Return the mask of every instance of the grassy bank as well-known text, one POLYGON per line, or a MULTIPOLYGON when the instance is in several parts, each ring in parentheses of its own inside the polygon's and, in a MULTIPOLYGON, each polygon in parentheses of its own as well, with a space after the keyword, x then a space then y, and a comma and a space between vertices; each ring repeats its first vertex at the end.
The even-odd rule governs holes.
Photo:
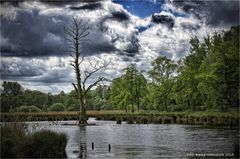
MULTIPOLYGON (((119 124, 122 121, 126 121, 130 124, 132 123, 145 124, 149 123, 162 124, 188 124, 209 125, 224 125, 232 127, 239 127, 239 115, 238 111, 222 112, 189 112, 191 111, 185 112, 159 112, 153 111, 134 113, 126 113, 123 111, 87 111, 88 117, 95 117, 99 120, 109 120, 118 121, 119 124)), ((73 120, 78 120, 78 112, 42 112, 40 113, 11 113, 13 114, 5 113, 1 113, 1 121, 10 121, 14 119, 14 118, 18 118, 18 121, 38 121, 73 120)))
POLYGON ((66 158, 65 148, 67 143, 67 137, 63 134, 59 134, 48 130, 44 130, 31 134, 26 134, 24 128, 24 124, 17 123, 13 123, 9 124, 10 123, 2 125, 1 126, 1 158, 66 158))

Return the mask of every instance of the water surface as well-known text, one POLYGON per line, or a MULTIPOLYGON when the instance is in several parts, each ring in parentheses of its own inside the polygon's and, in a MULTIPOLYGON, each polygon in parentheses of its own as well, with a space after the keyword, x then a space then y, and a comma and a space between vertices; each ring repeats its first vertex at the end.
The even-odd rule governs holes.
MULTIPOLYGON (((132 125, 124 123, 124 122, 120 125, 113 121, 97 121, 90 117, 89 123, 97 123, 94 126, 80 127, 72 125, 57 125, 52 122, 28 122, 30 132, 38 131, 40 129, 49 129, 56 132, 65 133, 68 137, 68 142, 66 148, 68 158, 108 158, 127 159, 166 158, 188 158, 188 154, 222 154, 233 155, 234 151, 234 145, 239 137, 238 130, 219 128, 205 128, 200 126, 180 125, 150 124, 146 125, 142 124, 132 124, 132 125), (109 143, 111 145, 111 149, 109 153, 109 143), (92 149, 92 143, 94 143, 94 149, 92 149)), ((76 121, 63 121, 56 124, 71 123, 76 123, 76 121)))

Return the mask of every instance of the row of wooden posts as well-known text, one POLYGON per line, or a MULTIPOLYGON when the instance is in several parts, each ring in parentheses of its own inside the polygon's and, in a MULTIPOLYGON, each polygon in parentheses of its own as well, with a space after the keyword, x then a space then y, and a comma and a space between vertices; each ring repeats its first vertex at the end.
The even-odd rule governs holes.
MULTIPOLYGON (((111 144, 108 144, 108 151, 111 152, 111 144)), ((94 150, 94 142, 92 142, 92 150, 94 150)))

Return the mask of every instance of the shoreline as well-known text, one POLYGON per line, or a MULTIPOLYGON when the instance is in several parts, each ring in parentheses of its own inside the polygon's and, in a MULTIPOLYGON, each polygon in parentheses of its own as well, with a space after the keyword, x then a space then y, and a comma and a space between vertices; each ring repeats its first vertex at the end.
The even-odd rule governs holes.
MULTIPOLYGON (((217 126, 239 127, 239 117, 237 112, 158 112, 150 113, 152 112, 134 113, 126 113, 122 111, 87 111, 87 117, 94 117, 98 120, 107 120, 116 121, 120 125, 122 121, 126 121, 129 124, 179 124, 194 125, 217 126)), ((1 122, 22 121, 57 121, 78 120, 78 112, 41 112, 35 113, 0 113, 1 122)))

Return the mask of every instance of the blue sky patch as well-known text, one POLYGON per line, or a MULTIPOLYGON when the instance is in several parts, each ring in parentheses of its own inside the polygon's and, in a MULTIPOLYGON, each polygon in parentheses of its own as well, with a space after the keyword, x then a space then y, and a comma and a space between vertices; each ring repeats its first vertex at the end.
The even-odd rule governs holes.
POLYGON ((122 5, 124 9, 125 9, 132 14, 141 18, 144 18, 149 16, 153 14, 154 13, 160 13, 162 11, 161 7, 165 2, 165 0, 132 0, 114 0, 111 2, 116 3, 122 5))

